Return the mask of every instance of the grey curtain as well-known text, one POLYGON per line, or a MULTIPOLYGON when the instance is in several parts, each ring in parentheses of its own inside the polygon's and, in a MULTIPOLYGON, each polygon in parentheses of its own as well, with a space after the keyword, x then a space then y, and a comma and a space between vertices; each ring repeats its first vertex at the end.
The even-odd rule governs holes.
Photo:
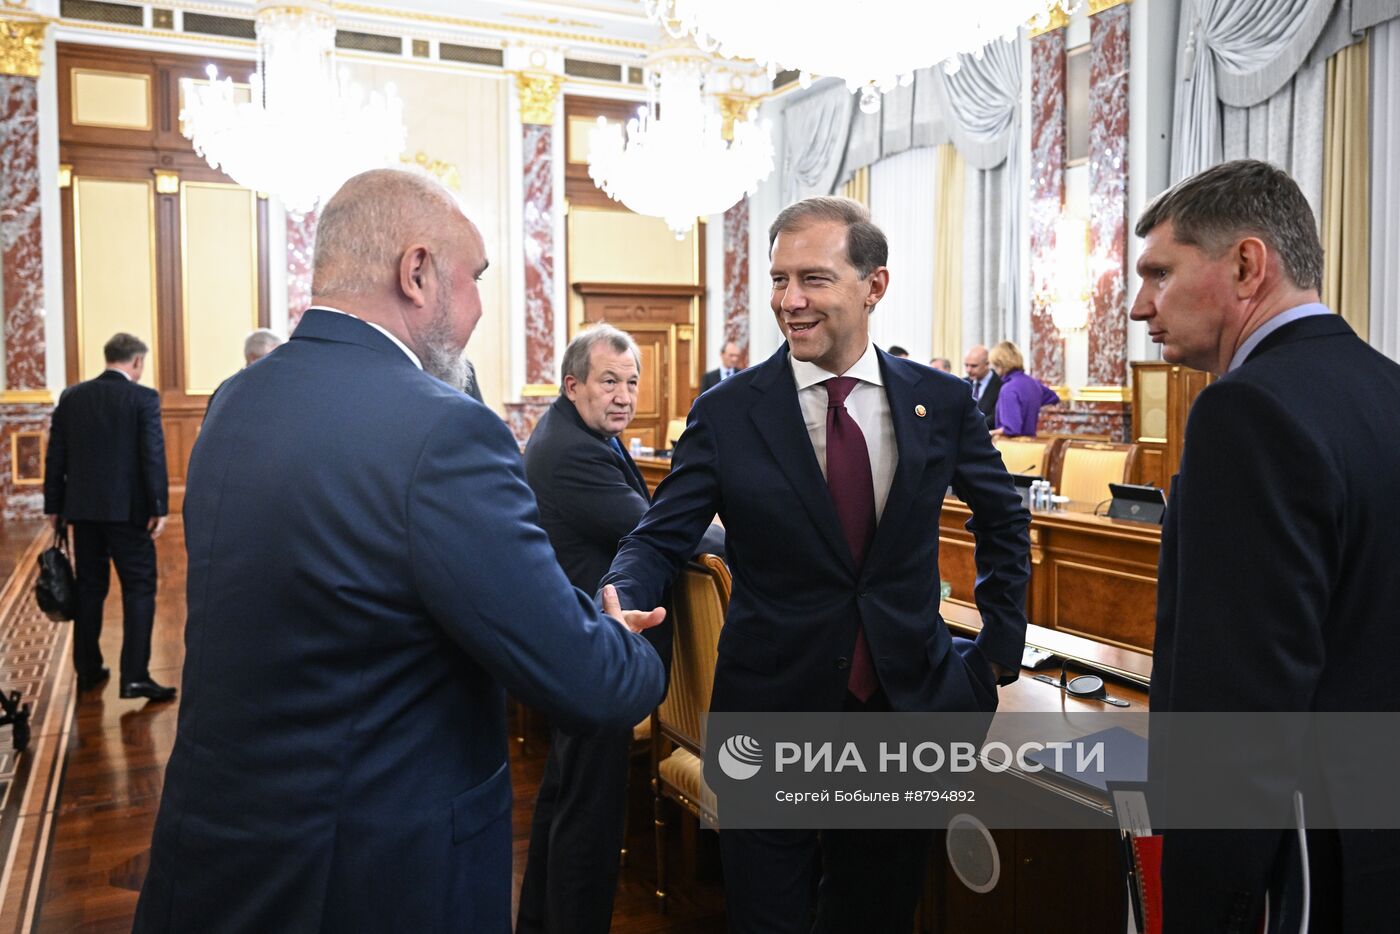
POLYGON ((1263 102, 1249 107, 1221 106, 1222 151, 1220 161, 1241 158, 1261 159, 1282 167, 1292 175, 1313 209, 1315 221, 1320 225, 1322 203, 1323 143, 1326 96, 1326 60, 1305 66, 1277 92, 1263 102))
POLYGON ((783 110, 783 128, 781 174, 783 205, 816 195, 828 195, 836 188, 850 133, 852 112, 855 108, 852 95, 840 81, 824 81, 790 102, 783 110))
POLYGON ((1005 338, 1025 347, 1024 335, 1018 333, 1020 316, 1009 310, 1005 296, 1004 269, 1000 263, 1007 209, 1016 211, 1017 201, 1008 199, 1007 168, 1004 164, 995 169, 967 171, 964 204, 963 342, 965 347, 977 344, 991 345, 1005 338))
POLYGON ((1400 251, 1400 139, 1400 19, 1393 18, 1372 30, 1370 51, 1371 79, 1371 145, 1370 314, 1369 335, 1372 345, 1392 359, 1400 361, 1400 251))
MULTIPOLYGON (((1183 0, 1178 38, 1178 63, 1171 168, 1173 181, 1187 177, 1224 160, 1223 104, 1234 108, 1252 108, 1270 101, 1294 78, 1326 26, 1337 0, 1183 0)), ((1296 95, 1289 94, 1290 108, 1296 95)), ((1238 117, 1234 132, 1239 133, 1238 117)), ((1317 124, 1321 128, 1320 109, 1317 124)))

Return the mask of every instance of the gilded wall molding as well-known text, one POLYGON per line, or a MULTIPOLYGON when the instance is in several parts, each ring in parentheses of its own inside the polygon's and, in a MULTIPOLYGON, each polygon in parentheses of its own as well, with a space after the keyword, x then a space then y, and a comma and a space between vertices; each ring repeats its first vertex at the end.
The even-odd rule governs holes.
POLYGON ((555 105, 563 82, 559 76, 550 74, 521 72, 516 75, 516 82, 519 95, 522 123, 552 125, 555 117, 555 105))
POLYGON ((748 119, 753 102, 750 98, 732 95, 721 95, 718 99, 720 113, 722 120, 722 138, 727 141, 733 140, 735 122, 748 119))
POLYGON ((44 44, 47 23, 43 21, 31 21, 0 19, 0 73, 25 77, 38 78, 41 72, 41 54, 44 44))
POLYGON ((455 191, 460 191, 460 174, 457 166, 451 163, 432 159, 424 151, 418 151, 413 157, 406 154, 399 156, 402 164, 413 165, 433 176, 446 187, 455 191))
POLYGON ((1092 16, 1104 11, 1120 5, 1128 4, 1132 0, 1089 0, 1088 9, 1088 15, 1092 16))
POLYGON ((1067 27, 1069 23, 1069 15, 1057 4, 1049 12, 1048 20, 1044 26, 1035 26, 1035 20, 1031 20, 1029 36, 1033 38, 1067 27))

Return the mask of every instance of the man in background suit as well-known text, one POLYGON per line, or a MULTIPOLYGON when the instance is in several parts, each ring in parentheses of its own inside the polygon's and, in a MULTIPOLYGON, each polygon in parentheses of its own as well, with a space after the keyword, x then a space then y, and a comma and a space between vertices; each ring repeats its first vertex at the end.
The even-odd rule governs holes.
POLYGON ((723 346, 721 354, 721 366, 705 373, 702 378, 700 388, 702 393, 714 387, 720 382, 741 371, 742 367, 743 352, 737 343, 730 341, 723 346))
POLYGON ((476 282, 488 266, 480 234, 440 183, 411 173, 384 169, 352 177, 320 211, 310 307, 287 345, 231 379, 212 408, 192 454, 184 509, 189 572, 184 697, 135 924, 135 931, 510 931, 511 807, 503 687, 561 723, 581 728, 631 726, 653 707, 665 688, 662 661, 636 630, 659 622, 660 615, 608 618, 564 578, 542 529, 513 437, 494 413, 462 394, 462 351, 482 311, 476 282))
POLYGON ((971 387, 973 397, 984 416, 989 431, 995 427, 995 412, 1001 386, 1001 378, 990 366, 988 349, 982 345, 975 345, 967 351, 964 363, 968 383, 971 387))
MULTIPOLYGON (((1029 518, 963 380, 879 351, 870 341, 870 316, 889 284, 887 239, 857 201, 826 197, 797 202, 780 213, 770 229, 772 308, 787 342, 771 357, 698 398, 651 509, 622 546, 604 582, 616 586, 622 605, 653 607, 717 511, 724 525, 734 587, 718 648, 711 711, 993 711, 997 686, 1016 679, 1024 642, 1029 518), (949 486, 972 507, 978 602, 985 624, 976 642, 953 638, 939 616, 938 557, 940 503, 949 486)), ((927 831, 737 831, 719 831, 731 931, 807 930, 819 874, 818 931, 910 931, 932 833, 927 831)))
MULTIPOLYGON (((535 426, 524 453, 526 477, 539 503, 540 521, 571 584, 593 594, 614 558, 619 540, 634 528, 651 502, 644 479, 618 438, 635 414, 642 358, 632 337, 602 322, 580 333, 568 346, 562 360, 561 395, 535 426)), ((517 934, 609 931, 623 835, 632 730, 630 726, 579 733, 555 727, 536 803, 516 929, 517 934)), ((664 661, 670 663, 671 625, 669 620, 645 633, 664 661)), ((723 555, 723 532, 714 526, 698 550, 723 555)))
MULTIPOLYGON (((252 365, 269 354, 283 343, 281 337, 274 331, 264 328, 260 328, 251 332, 245 339, 244 346, 245 368, 252 365)), ((231 377, 222 382, 211 394, 207 402, 205 412, 206 417, 218 394, 231 377)))
MULTIPOLYGON (((1323 258, 1310 205, 1288 175, 1267 163, 1245 160, 1218 165, 1168 190, 1145 211, 1135 230, 1145 240, 1136 267, 1143 281, 1130 316, 1144 322, 1166 361, 1212 372, 1222 377, 1199 394, 1190 412, 1180 473, 1173 482, 1162 543, 1151 708, 1154 712, 1305 711, 1400 711, 1400 684, 1383 669, 1400 651, 1400 580, 1393 563, 1400 546, 1400 503, 1393 486, 1400 473, 1400 367, 1360 340, 1344 320, 1319 303, 1323 258)), ((1267 893, 1271 932, 1301 929, 1302 861, 1293 828, 1272 831, 1166 831, 1163 862, 1164 918, 1168 931, 1258 931, 1267 893)), ((1400 877, 1400 833, 1309 829, 1311 932, 1390 930, 1394 926, 1393 882, 1400 877)), ((1304 810, 1324 814, 1328 803, 1314 800, 1304 810)))
POLYGON ((53 414, 46 461, 44 508, 58 532, 68 522, 73 528, 77 593, 73 652, 79 692, 95 687, 110 677, 99 647, 104 602, 110 585, 109 559, 115 565, 122 589, 123 627, 119 696, 163 701, 174 698, 177 690, 151 680, 149 665, 157 583, 155 540, 165 528, 168 505, 167 477, 159 392, 139 384, 148 350, 144 342, 130 334, 116 333, 103 348, 107 369, 97 377, 65 389, 53 414))

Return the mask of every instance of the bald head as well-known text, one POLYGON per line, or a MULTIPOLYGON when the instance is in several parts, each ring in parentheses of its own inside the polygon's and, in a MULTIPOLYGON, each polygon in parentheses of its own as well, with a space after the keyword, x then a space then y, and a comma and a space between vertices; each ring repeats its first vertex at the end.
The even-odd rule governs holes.
POLYGON ((366 172, 349 179, 324 206, 318 215, 313 265, 313 301, 328 296, 366 295, 393 287, 400 258, 409 244, 417 241, 442 247, 461 237, 468 227, 475 231, 452 195, 432 178, 401 170, 381 169, 366 172))
POLYGON ((384 327, 418 356, 426 371, 461 389, 466 375, 461 355, 481 312, 477 283, 488 264, 480 235, 449 191, 430 177, 395 169, 367 171, 348 180, 323 208, 318 218, 313 266, 313 303, 336 308, 384 327))
POLYGON ((968 349, 964 362, 967 377, 972 380, 979 381, 987 374, 989 367, 989 358, 988 349, 982 345, 975 345, 968 349))

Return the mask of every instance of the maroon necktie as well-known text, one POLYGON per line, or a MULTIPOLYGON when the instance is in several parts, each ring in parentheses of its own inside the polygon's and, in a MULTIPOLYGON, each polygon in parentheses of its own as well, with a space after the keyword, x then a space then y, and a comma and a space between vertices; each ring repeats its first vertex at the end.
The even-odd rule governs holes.
MULTIPOLYGON (((859 427, 845 407, 845 401, 859 381, 852 377, 834 377, 824 381, 828 396, 828 408, 826 424, 826 477, 830 493, 858 572, 862 567, 876 529, 875 501, 871 463, 865 439, 859 427)), ((847 689, 863 703, 880 687, 862 626, 858 629, 847 689)))

